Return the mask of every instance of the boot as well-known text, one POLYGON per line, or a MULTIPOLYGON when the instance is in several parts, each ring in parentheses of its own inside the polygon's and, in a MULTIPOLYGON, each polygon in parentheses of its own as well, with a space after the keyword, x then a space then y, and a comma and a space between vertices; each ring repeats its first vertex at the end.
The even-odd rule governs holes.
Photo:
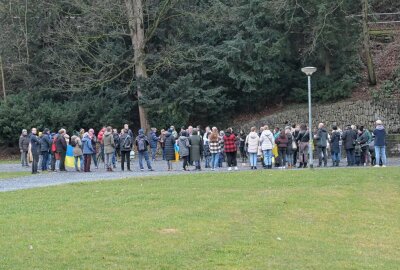
POLYGON ((303 167, 306 168, 307 168, 307 162, 305 162, 303 167))
POLYGON ((303 167, 303 163, 300 162, 298 167, 296 168, 302 168, 303 167))

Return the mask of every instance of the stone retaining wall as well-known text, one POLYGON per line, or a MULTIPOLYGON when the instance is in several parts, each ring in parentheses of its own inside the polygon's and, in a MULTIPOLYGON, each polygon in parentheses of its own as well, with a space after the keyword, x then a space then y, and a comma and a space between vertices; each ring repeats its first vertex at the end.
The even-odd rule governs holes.
MULTIPOLYGON (((346 101, 325 105, 313 105, 312 109, 313 123, 314 129, 322 121, 329 129, 334 124, 342 128, 348 124, 363 125, 371 130, 374 128, 374 124, 377 119, 381 119, 389 133, 400 133, 400 100, 386 100, 378 102, 372 101, 346 101)), ((267 124, 271 127, 277 126, 283 128, 286 122, 291 123, 308 123, 308 109, 307 104, 292 106, 278 113, 245 123, 238 123, 234 126, 249 130, 252 125, 257 127, 267 124)))

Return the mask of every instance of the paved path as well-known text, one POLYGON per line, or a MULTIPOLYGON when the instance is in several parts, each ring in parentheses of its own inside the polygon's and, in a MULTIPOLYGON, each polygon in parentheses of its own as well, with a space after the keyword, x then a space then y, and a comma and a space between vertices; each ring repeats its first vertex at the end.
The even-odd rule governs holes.
MULTIPOLYGON (((84 173, 76 172, 70 168, 68 172, 58 172, 56 173, 52 172, 35 175, 31 175, 23 177, 19 177, 4 179, 0 179, 0 192, 12 191, 17 190, 34 188, 65 184, 69 183, 86 182, 105 180, 112 180, 136 177, 149 176, 155 176, 200 173, 195 171, 185 172, 181 170, 182 162, 174 163, 174 171, 169 172, 166 170, 167 166, 165 161, 158 161, 153 163, 154 173, 147 170, 142 172, 138 169, 137 162, 135 161, 132 172, 123 172, 119 169, 113 172, 108 172, 103 168, 95 169, 90 173, 84 173)), ((0 164, 0 174, 3 172, 21 172, 25 171, 30 172, 30 168, 24 168, 19 164, 0 164)), ((389 162, 392 166, 400 166, 400 159, 390 159, 389 162)), ((240 171, 251 169, 247 166, 243 166, 239 164, 240 171)), ((211 173, 210 169, 204 169, 200 172, 204 172, 211 173)), ((227 168, 221 168, 218 172, 226 172, 227 168)), ((346 166, 343 162, 342 166, 346 166)))

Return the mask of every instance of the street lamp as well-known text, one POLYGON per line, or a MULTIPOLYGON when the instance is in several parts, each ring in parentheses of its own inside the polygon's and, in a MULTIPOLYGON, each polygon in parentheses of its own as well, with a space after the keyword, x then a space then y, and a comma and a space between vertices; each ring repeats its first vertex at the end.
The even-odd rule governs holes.
POLYGON ((309 164, 311 170, 313 167, 313 145, 312 118, 311 99, 311 77, 313 73, 317 71, 317 68, 313 67, 305 67, 300 70, 307 75, 308 79, 308 96, 309 116, 309 134, 310 138, 309 153, 309 164))

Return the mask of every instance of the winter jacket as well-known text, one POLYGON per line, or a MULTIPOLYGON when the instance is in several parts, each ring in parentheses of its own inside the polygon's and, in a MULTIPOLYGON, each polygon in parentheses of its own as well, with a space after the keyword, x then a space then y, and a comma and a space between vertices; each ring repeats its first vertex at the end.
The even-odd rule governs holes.
POLYGON ((115 145, 113 136, 112 132, 106 131, 103 136, 104 152, 106 154, 110 154, 114 153, 115 149, 115 145))
POLYGON ((211 156, 210 148, 208 139, 204 144, 203 149, 203 153, 204 157, 208 157, 211 156))
POLYGON ((148 147, 150 144, 149 140, 148 140, 147 136, 144 135, 144 133, 138 133, 140 134, 136 137, 135 142, 135 144, 138 150, 138 151, 143 152, 148 151, 148 147), (139 142, 140 140, 144 140, 144 150, 139 150, 139 142))
POLYGON ((73 150, 73 153, 74 157, 79 157, 83 155, 82 146, 82 142, 79 136, 73 136, 72 135, 71 140, 75 140, 75 146, 73 150))
POLYGON ((343 132, 342 137, 343 142, 345 150, 354 149, 355 145, 355 142, 357 138, 357 135, 355 131, 350 128, 349 128, 343 132))
POLYGON ((164 148, 165 153, 165 157, 167 161, 175 160, 175 138, 171 133, 167 132, 166 134, 165 143, 165 150, 164 148))
POLYGON ((150 135, 150 148, 157 148, 157 145, 160 138, 156 136, 156 133, 155 132, 151 132, 150 135))
POLYGON ((100 130, 97 137, 99 143, 102 144, 103 144, 104 135, 106 131, 106 128, 105 130, 104 128, 100 130))
POLYGON ((282 133, 276 138, 275 143, 277 144, 278 148, 286 149, 288 146, 288 140, 287 136, 283 133, 282 133))
POLYGON ((300 130, 296 139, 296 142, 309 142, 310 138, 310 135, 308 131, 306 130, 300 130))
POLYGON ((227 132, 226 133, 224 137, 224 151, 225 153, 229 153, 236 152, 237 151, 236 142, 236 138, 235 134, 227 132))
POLYGON ((286 135, 288 140, 287 149, 287 154, 292 154, 294 150, 293 147, 293 143, 294 139, 292 133, 287 133, 286 135))
POLYGON ((186 136, 180 136, 179 140, 178 138, 179 153, 180 157, 184 157, 189 156, 189 149, 190 145, 189 140, 186 136))
POLYGON ((190 160, 193 161, 198 161, 201 159, 201 155, 203 150, 202 148, 203 144, 202 137, 198 135, 192 135, 189 137, 190 147, 190 160))
POLYGON ((67 144, 65 139, 63 135, 59 134, 56 141, 56 152, 59 153, 63 153, 67 151, 67 144))
POLYGON ((40 144, 40 140, 37 135, 33 134, 30 134, 29 139, 30 137, 31 150, 32 154, 40 154, 40 148, 41 150, 40 144))
POLYGON ((41 139, 41 147, 40 151, 43 152, 49 152, 51 149, 52 142, 49 135, 48 134, 44 134, 41 139))
POLYGON ((95 151, 92 145, 92 141, 87 135, 85 138, 84 136, 82 140, 83 150, 83 154, 90 155, 95 153, 95 151))
POLYGON ((326 129, 324 128, 319 128, 316 135, 317 145, 319 147, 327 147, 328 134, 326 129))
POLYGON ((367 146, 369 141, 369 137, 365 129, 359 136, 358 135, 357 141, 361 146, 363 148, 367 146))
POLYGON ((247 152, 250 153, 258 153, 258 148, 260 141, 260 139, 257 133, 255 132, 250 132, 250 134, 246 137, 246 141, 245 143, 247 146, 247 152))
POLYGON ((213 141, 209 140, 209 145, 210 153, 212 154, 216 154, 221 152, 221 147, 220 140, 219 137, 217 141, 213 141))
POLYGON ((113 137, 115 146, 115 149, 120 149, 120 137, 117 133, 113 133, 113 137))
POLYGON ((19 149, 25 152, 28 152, 29 149, 30 139, 28 135, 21 135, 19 139, 19 149))
POLYGON ((132 147, 132 140, 129 134, 125 133, 120 136, 120 150, 123 151, 131 151, 132 147))
POLYGON ((339 153, 340 151, 340 144, 341 136, 339 131, 333 131, 331 137, 330 141, 331 147, 331 151, 336 152, 334 153, 339 153))
POLYGON ((377 146, 381 147, 386 145, 386 132, 383 125, 377 125, 377 126, 373 133, 375 135, 374 144, 376 146, 377 146))
POLYGON ((274 137, 271 131, 269 130, 264 130, 261 135, 260 138, 261 149, 264 151, 267 150, 272 150, 274 146, 274 137))

